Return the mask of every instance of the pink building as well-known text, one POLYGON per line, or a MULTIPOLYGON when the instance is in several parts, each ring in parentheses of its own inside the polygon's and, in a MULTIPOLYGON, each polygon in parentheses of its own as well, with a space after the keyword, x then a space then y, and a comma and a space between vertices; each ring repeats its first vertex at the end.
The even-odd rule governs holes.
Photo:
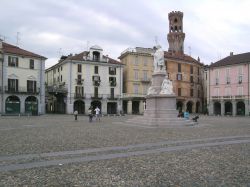
POLYGON ((231 55, 221 60, 211 64, 208 71, 207 98, 208 109, 210 115, 249 115, 250 108, 249 99, 250 90, 249 87, 250 81, 249 83, 250 75, 249 77, 250 65, 250 53, 246 53, 235 55, 232 53, 229 54, 231 55))

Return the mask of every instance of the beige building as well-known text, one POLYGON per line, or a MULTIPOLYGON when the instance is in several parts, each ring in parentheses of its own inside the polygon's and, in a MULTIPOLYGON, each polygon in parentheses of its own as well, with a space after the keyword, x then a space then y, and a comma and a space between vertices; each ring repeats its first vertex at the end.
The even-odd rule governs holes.
POLYGON ((124 78, 123 85, 123 111, 128 114, 142 114, 144 110, 145 104, 145 97, 147 93, 148 88, 149 88, 152 75, 154 67, 153 66, 153 56, 154 50, 151 48, 147 48, 138 47, 134 48, 129 48, 122 52, 119 58, 123 64, 125 64, 123 75, 123 80, 124 78))
POLYGON ((92 46, 89 51, 85 51, 75 55, 63 56, 58 63, 46 70, 46 83, 47 87, 46 106, 46 111, 50 113, 63 113, 72 114, 76 109, 79 114, 86 114, 89 107, 91 106, 95 108, 97 105, 101 110, 102 114, 118 114, 122 109, 122 104, 121 100, 122 94, 122 81, 123 64, 107 56, 103 55, 103 49, 98 46, 92 46))
POLYGON ((0 41, 0 45, 1 79, 0 83, 1 91, 1 99, 0 113, 8 115, 12 114, 17 115, 37 115, 45 113, 45 89, 44 84, 45 66, 45 62, 46 58, 42 56, 25 50, 13 45, 0 41))

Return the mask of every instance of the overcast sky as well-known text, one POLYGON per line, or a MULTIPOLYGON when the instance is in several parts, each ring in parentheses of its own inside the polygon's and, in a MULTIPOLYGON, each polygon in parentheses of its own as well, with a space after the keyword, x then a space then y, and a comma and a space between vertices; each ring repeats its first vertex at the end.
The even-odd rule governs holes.
POLYGON ((158 42, 162 46, 164 50, 168 50, 167 33, 168 35, 168 13, 172 11, 181 11, 184 13, 183 28, 186 35, 184 43, 184 49, 186 54, 191 55, 195 60, 199 56, 203 63, 209 64, 227 56, 231 51, 235 54, 247 52, 250 52, 250 0, 153 0, 55 0, 0 0, 0 36, 8 43, 17 44, 17 32, 19 32, 19 45, 20 47, 47 57, 46 67, 50 67, 58 61, 60 55, 65 55, 79 53, 96 44, 103 48, 104 53, 115 59, 128 47, 154 47, 156 37, 158 42))

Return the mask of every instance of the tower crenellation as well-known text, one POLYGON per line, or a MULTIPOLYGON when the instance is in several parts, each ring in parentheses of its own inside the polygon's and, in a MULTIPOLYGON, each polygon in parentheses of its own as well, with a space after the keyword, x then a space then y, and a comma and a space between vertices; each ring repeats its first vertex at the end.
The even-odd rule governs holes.
POLYGON ((184 52, 184 44, 185 34, 183 31, 183 12, 177 11, 173 11, 168 14, 169 22, 169 31, 168 35, 169 49, 168 51, 174 53, 179 53, 183 54, 184 52))

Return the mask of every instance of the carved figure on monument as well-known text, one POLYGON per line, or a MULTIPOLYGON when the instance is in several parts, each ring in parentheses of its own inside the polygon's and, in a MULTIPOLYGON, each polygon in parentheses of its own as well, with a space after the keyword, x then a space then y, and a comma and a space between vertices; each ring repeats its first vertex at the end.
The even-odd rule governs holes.
POLYGON ((152 95, 157 94, 157 90, 156 92, 155 88, 151 87, 149 87, 147 94, 148 95, 152 95))
POLYGON ((160 45, 158 45, 154 48, 156 48, 156 52, 154 54, 154 72, 163 71, 165 71, 165 67, 164 56, 164 51, 162 50, 160 45))
POLYGON ((173 89, 172 81, 170 80, 169 79, 167 75, 166 77, 163 81, 161 87, 160 95, 161 94, 174 94, 173 89))

